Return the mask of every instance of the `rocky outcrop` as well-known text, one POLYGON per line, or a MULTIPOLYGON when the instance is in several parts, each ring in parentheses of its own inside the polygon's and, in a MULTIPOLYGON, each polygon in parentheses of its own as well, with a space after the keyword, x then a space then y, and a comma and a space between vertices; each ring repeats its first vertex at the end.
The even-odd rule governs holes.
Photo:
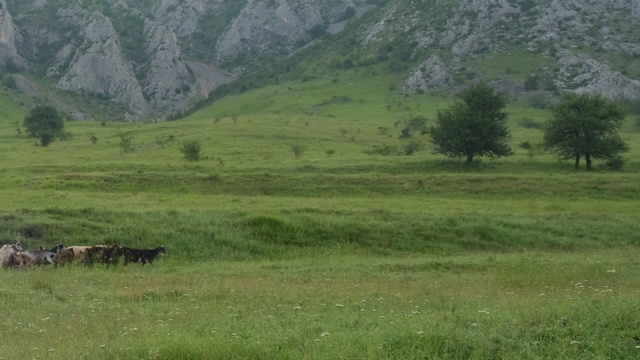
MULTIPOLYGON (((559 65, 558 69, 541 68, 536 76, 544 76, 547 83, 555 83, 559 89, 580 92, 600 93, 609 98, 625 98, 638 99, 640 92, 638 79, 628 78, 627 73, 637 74, 637 66, 621 65, 626 61, 618 61, 617 70, 609 63, 612 53, 632 57, 640 56, 640 47, 633 37, 631 29, 638 26, 640 11, 640 2, 636 0, 609 0, 603 1, 569 0, 516 1, 510 0, 462 0, 448 7, 445 25, 440 27, 425 26, 421 23, 416 24, 414 16, 397 2, 388 7, 384 17, 366 32, 362 43, 385 42, 391 41, 401 31, 412 33, 416 44, 419 48, 438 53, 440 57, 432 55, 403 82, 403 88, 408 91, 423 91, 452 83, 451 75, 445 80, 441 69, 446 62, 448 67, 446 74, 458 74, 459 81, 469 74, 469 61, 523 44, 533 57, 550 58, 559 65), (629 67, 636 70, 625 71, 629 67)), ((514 84, 514 80, 507 76, 494 84, 514 84)), ((447 10, 446 4, 435 3, 430 10, 447 10)), ((521 91, 510 91, 511 96, 517 96, 521 91)))
POLYGON ((179 37, 184 37, 193 34, 196 30, 200 20, 206 14, 209 4, 213 1, 199 0, 161 0, 156 2, 151 11, 154 16, 154 20, 161 23, 169 28, 179 37))
POLYGON ((20 36, 17 32, 11 15, 7 7, 5 0, 0 0, 0 63, 3 67, 9 61, 20 67, 27 67, 27 62, 19 55, 15 45, 17 36, 20 36))
POLYGON ((216 63, 220 64, 234 59, 241 55, 260 54, 287 54, 291 52, 297 47, 311 40, 310 30, 316 26, 323 25, 325 21, 330 22, 342 20, 339 16, 345 14, 348 7, 353 5, 352 0, 341 0, 330 2, 332 6, 328 6, 326 2, 318 0, 275 0, 271 1, 249 0, 248 4, 232 22, 216 45, 215 56, 216 63))
POLYGON ((178 45, 176 35, 168 28, 155 22, 147 21, 145 25, 144 36, 146 44, 145 54, 148 61, 140 66, 144 79, 142 83, 143 92, 148 100, 148 104, 157 111, 164 112, 171 112, 180 107, 189 96, 195 81, 182 58, 180 49, 178 45))
POLYGON ((640 96, 640 81, 630 79, 619 72, 613 70, 607 65, 597 61, 585 55, 576 54, 567 50, 561 50, 559 53, 559 63, 561 67, 557 82, 561 88, 579 93, 598 93, 608 98, 615 99, 638 99, 640 96))
POLYGON ((65 46, 58 52, 56 64, 61 65, 66 63, 70 64, 64 68, 50 69, 49 74, 61 73, 61 77, 56 83, 57 88, 107 99, 114 103, 125 105, 130 109, 124 118, 128 120, 140 119, 150 114, 151 108, 145 101, 140 84, 137 81, 132 62, 126 59, 119 45, 117 35, 110 20, 98 12, 89 13, 76 7, 58 11, 60 19, 75 25, 79 23, 82 30, 80 43, 76 45, 70 44, 65 46))
POLYGON ((427 91, 452 84, 452 78, 448 73, 446 65, 440 57, 436 55, 433 55, 421 65, 414 69, 413 75, 403 82, 403 90, 408 91, 427 91))

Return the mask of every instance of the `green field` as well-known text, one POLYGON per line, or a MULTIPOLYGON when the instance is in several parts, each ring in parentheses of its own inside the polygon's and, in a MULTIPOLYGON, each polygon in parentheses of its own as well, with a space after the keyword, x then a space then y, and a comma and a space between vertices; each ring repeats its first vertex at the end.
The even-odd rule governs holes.
POLYGON ((639 357, 640 237, 640 136, 630 116, 622 134, 631 147, 623 172, 612 172, 595 163, 595 172, 573 171, 573 162, 559 162, 547 153, 525 151, 517 145, 541 140, 541 131, 520 126, 523 118, 542 123, 549 114, 515 102, 508 106, 515 156, 494 161, 483 159, 469 167, 463 161, 434 155, 427 138, 416 134, 411 140, 401 140, 398 122, 419 114, 433 120, 437 110, 447 107, 454 100, 436 95, 402 96, 384 87, 394 80, 356 73, 339 79, 289 83, 254 90, 226 99, 181 121, 131 124, 109 122, 66 122, 67 139, 42 148, 15 125, 24 115, 16 104, 5 102, 0 119, 0 239, 4 244, 19 238, 27 247, 113 243, 134 247, 166 246, 168 251, 151 266, 37 268, 1 270, 0 296, 6 308, 0 331, 0 358, 103 359, 403 359, 407 358, 446 359, 625 359, 639 357), (188 163, 178 149, 189 139, 202 144, 202 160, 188 163), (424 148, 410 156, 401 154, 408 141, 418 141, 424 148), (122 134, 133 135, 131 152, 122 151, 122 134), (372 150, 383 147, 398 150, 385 156, 372 150))

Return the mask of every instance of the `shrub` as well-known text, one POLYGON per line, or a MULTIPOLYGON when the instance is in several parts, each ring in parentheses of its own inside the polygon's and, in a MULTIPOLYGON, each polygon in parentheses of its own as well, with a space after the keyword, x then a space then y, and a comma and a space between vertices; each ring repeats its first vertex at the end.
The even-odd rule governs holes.
POLYGON ((540 129, 544 126, 541 123, 534 120, 528 117, 522 117, 519 121, 519 125, 524 128, 529 129, 540 129))
POLYGON ((201 147, 200 143, 195 140, 186 141, 179 150, 183 153, 185 159, 189 161, 197 161, 200 159, 201 147))
POLYGON ((539 89, 540 85, 540 80, 539 76, 535 75, 531 75, 525 80, 524 87, 526 91, 534 91, 539 89))
POLYGON ((376 154, 386 156, 387 156, 399 153, 397 147, 388 145, 375 145, 374 144, 373 149, 363 151, 367 154, 372 155, 376 154))
POLYGON ((615 171, 621 171, 626 161, 622 156, 616 156, 606 161, 604 165, 608 169, 615 171))
POLYGON ((134 136, 130 133, 121 133, 118 135, 120 138, 120 146, 123 150, 123 152, 128 153, 133 152, 133 142, 134 136))
POLYGON ((546 109, 549 105, 549 101, 544 94, 535 94, 533 95, 528 97, 528 102, 531 107, 539 109, 546 109))
POLYGON ((295 157, 298 158, 302 155, 305 150, 305 148, 304 146, 299 144, 296 144, 291 146, 291 149, 295 157))
POLYGON ((422 149, 422 144, 416 141, 410 141, 409 143, 404 146, 403 151, 406 156, 410 156, 414 154, 416 152, 422 149))

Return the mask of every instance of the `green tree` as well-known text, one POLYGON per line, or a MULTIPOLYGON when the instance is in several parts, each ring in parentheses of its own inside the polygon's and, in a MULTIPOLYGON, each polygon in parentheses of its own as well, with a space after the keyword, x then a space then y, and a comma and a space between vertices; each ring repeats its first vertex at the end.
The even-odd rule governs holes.
POLYGON ((23 121, 23 124, 27 130, 28 134, 32 137, 40 138, 41 144, 43 146, 47 146, 63 133, 64 125, 64 118, 58 111, 56 108, 50 105, 40 105, 33 108, 23 121))
POLYGON ((591 170, 593 159, 603 159, 609 161, 616 160, 622 152, 628 151, 628 147, 622 138, 618 135, 618 131, 626 115, 624 109, 613 102, 604 98, 600 95, 579 94, 567 93, 561 102, 551 108, 552 118, 545 124, 543 143, 546 149, 556 154, 559 159, 565 160, 573 158, 575 162, 575 169, 579 169, 580 158, 585 157, 586 170, 591 170))
POLYGON ((507 100, 506 93, 498 92, 493 88, 484 84, 476 84, 461 91, 458 95, 463 102, 457 102, 447 109, 438 112, 435 124, 429 128, 428 132, 435 147, 434 151, 449 157, 465 158, 467 163, 471 162, 475 156, 487 156, 491 158, 513 155, 513 151, 507 144, 510 134, 506 124, 507 114, 504 110, 507 100))

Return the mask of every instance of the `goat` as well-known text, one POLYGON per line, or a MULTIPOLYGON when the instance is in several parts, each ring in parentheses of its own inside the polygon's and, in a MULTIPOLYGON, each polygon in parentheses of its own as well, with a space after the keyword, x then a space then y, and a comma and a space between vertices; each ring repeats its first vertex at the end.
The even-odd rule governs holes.
POLYGON ((11 260, 12 256, 16 253, 24 250, 19 240, 17 243, 4 245, 0 248, 0 267, 7 267, 11 265, 11 260))
POLYGON ((97 245, 92 247, 88 250, 87 257, 87 265, 93 265, 94 261, 99 261, 103 264, 107 264, 108 265, 117 263, 121 254, 121 247, 117 244, 113 244, 109 246, 103 245, 97 245))
POLYGON ((64 265, 68 263, 71 263, 74 259, 74 254, 73 249, 67 248, 60 250, 54 255, 53 260, 55 266, 60 265, 64 265))
POLYGON ((106 247, 106 245, 96 245, 89 248, 86 253, 85 260, 85 264, 88 266, 92 266, 93 264, 97 259, 102 257, 102 253, 103 251, 106 247))
POLYGON ((102 251, 102 262, 103 264, 112 265, 116 265, 122 253, 122 246, 121 248, 118 244, 114 244, 109 247, 104 248, 102 251))
POLYGON ((44 265, 53 264, 54 262, 53 258, 58 252, 64 248, 63 244, 57 243, 52 249, 48 250, 44 249, 30 250, 24 251, 24 254, 32 259, 35 265, 44 265))
POLYGON ((73 253, 74 260, 78 263, 87 264, 88 260, 88 253, 91 246, 70 246, 65 249, 69 249, 74 252, 73 253))
POLYGON ((13 267, 28 267, 34 265, 34 260, 24 252, 23 253, 22 251, 11 254, 10 263, 9 265, 13 267))
POLYGON ((124 257, 124 265, 126 265, 130 262, 142 262, 142 265, 147 264, 145 263, 153 264, 154 258, 160 253, 166 253, 164 246, 159 246, 154 249, 137 249, 125 247, 122 248, 122 253, 124 257))

